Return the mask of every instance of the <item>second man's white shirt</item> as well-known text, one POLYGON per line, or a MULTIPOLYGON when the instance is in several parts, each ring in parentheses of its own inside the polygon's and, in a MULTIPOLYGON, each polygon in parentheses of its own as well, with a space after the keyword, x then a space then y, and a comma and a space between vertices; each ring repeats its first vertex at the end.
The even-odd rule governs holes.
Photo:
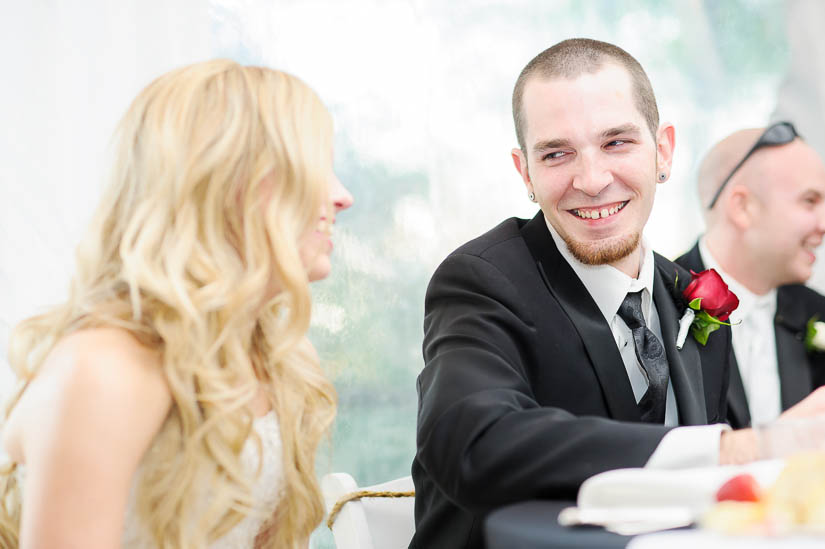
POLYGON ((774 320, 777 304, 777 291, 773 289, 765 295, 760 296, 751 292, 723 270, 715 260, 702 237, 699 241, 699 249, 702 261, 707 269, 714 268, 739 299, 739 307, 731 314, 730 322, 735 325, 732 331, 732 340, 740 374, 748 402, 752 425, 760 425, 774 420, 782 413, 780 381, 778 366, 774 320))

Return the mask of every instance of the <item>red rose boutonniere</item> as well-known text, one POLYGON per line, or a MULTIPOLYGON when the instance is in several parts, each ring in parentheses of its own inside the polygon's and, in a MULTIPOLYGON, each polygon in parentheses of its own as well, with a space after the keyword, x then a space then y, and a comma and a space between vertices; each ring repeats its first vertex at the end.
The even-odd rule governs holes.
POLYGON ((682 294, 688 305, 685 314, 681 320, 679 334, 677 338, 677 348, 681 349, 689 329, 696 340, 702 345, 706 345, 709 334, 718 329, 720 325, 729 325, 726 321, 739 304, 738 297, 730 291, 727 285, 718 273, 713 268, 697 273, 691 271, 691 281, 685 289, 682 294))

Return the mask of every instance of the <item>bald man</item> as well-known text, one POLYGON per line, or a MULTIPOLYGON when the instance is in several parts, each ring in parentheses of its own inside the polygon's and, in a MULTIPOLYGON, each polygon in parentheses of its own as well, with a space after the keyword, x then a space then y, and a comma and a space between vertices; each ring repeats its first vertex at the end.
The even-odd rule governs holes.
POLYGON ((727 137, 713 147, 702 162, 698 177, 698 188, 707 230, 691 250, 675 261, 694 272, 714 267, 739 297, 741 306, 731 315, 733 343, 736 361, 732 369, 728 395, 728 420, 734 428, 766 423, 777 418, 780 413, 801 400, 819 385, 825 384, 825 352, 806 352, 804 343, 806 324, 815 316, 825 320, 825 297, 803 285, 811 276, 816 250, 825 233, 825 167, 815 151, 798 136, 790 123, 781 122, 767 128, 741 130, 727 137))

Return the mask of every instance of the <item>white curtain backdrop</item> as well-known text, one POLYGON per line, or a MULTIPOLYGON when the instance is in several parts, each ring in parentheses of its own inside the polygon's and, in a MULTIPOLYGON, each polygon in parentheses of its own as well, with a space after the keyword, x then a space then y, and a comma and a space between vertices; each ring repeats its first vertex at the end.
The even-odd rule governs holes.
MULTIPOLYGON (((135 0, 63 2, 39 0, 16 2, 3 0, 0 10, 0 47, 3 75, 0 87, 0 255, 0 342, 4 362, 9 326, 64 297, 72 270, 74 249, 100 193, 106 166, 106 149, 115 126, 130 101, 150 79, 171 68, 211 57, 209 4, 196 0, 135 0)), ((0 397, 8 391, 11 378, 0 362, 0 397)))
MULTIPOLYGON (((815 150, 825 159, 825 41, 822 36, 822 26, 825 21, 825 2, 818 0, 788 0, 786 21, 788 41, 790 46, 790 60, 786 76, 779 89, 778 104, 770 119, 775 120, 789 120, 793 122, 798 131, 815 150)), ((825 294, 825 258, 821 245, 814 273, 808 284, 820 292, 825 294)))

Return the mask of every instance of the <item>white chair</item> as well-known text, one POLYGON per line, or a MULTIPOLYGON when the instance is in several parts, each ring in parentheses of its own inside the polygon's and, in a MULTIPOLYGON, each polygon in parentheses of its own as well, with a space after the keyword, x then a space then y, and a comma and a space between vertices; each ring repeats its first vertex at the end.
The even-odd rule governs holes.
POLYGON ((322 477, 321 486, 328 516, 339 500, 346 500, 351 495, 359 493, 362 495, 348 501, 341 506, 337 516, 333 516, 332 530, 337 549, 407 549, 414 532, 414 486, 410 476, 367 487, 359 488, 352 476, 346 473, 332 473, 322 477), (377 497, 369 493, 392 493, 393 496, 377 497))

